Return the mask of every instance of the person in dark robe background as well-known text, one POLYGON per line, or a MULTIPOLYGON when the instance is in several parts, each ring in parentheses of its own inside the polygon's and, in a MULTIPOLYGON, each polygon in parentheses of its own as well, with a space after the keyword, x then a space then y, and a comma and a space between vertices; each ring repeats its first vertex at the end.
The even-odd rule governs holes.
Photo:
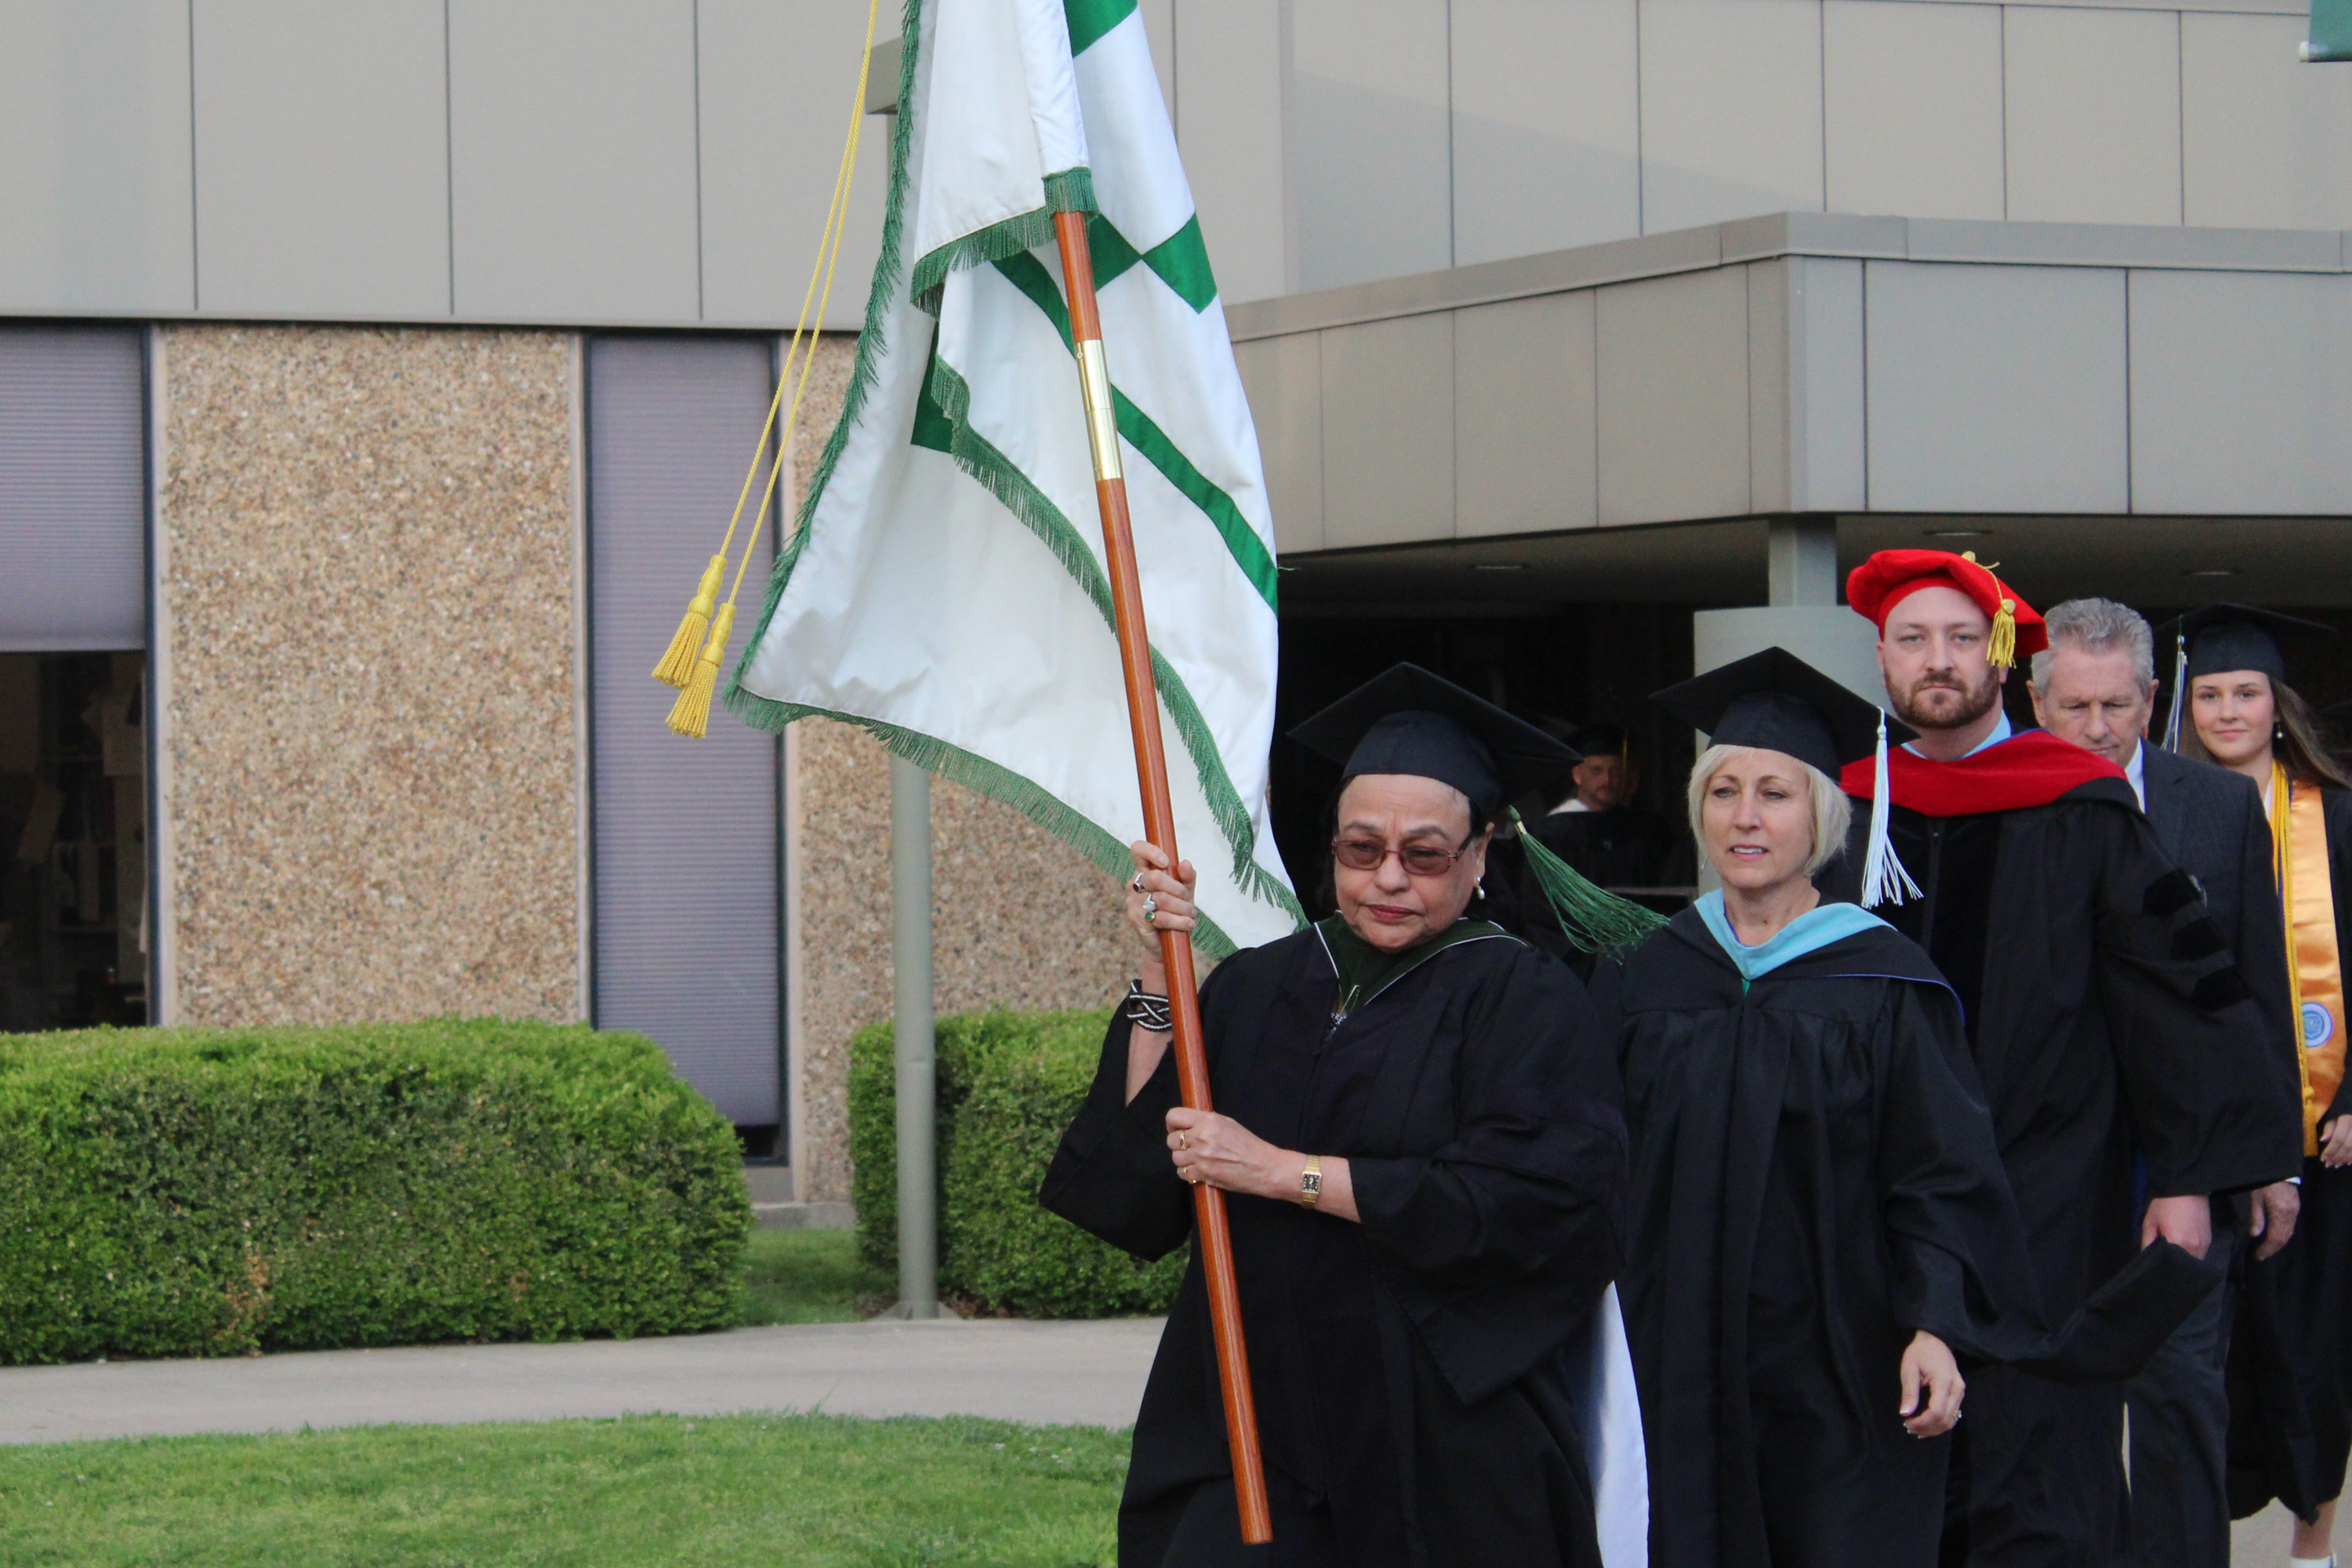
POLYGON ((2172 731, 2184 756, 2218 764, 2250 779, 2260 792, 2273 838, 2272 893, 2287 928, 2286 963, 2301 1046, 2296 1097, 2301 1116, 2301 1208, 2293 1236, 2273 1258, 2256 1260, 2247 1271, 2241 1329, 2231 1348, 2231 1510, 2242 1518, 2278 1498, 2296 1516, 2292 1558, 2326 1563, 2352 1436, 2352 1097, 2343 1093, 2346 1014, 2338 940, 2352 895, 2352 777, 2327 750, 2307 705, 2286 681, 2279 639, 2327 637, 2332 628, 2244 605, 2207 605, 2162 629, 2163 639, 2178 650, 2172 731))
MULTIPOLYGON (((1877 552, 1849 575, 1848 603, 1879 626, 1878 659, 1894 710, 1920 738, 1889 754, 1890 802, 1880 800, 1871 764, 1849 764, 1841 783, 1873 806, 1856 812, 1858 839, 1884 809, 1896 860, 1918 890, 1895 901, 1865 883, 1861 857, 1850 851, 1833 893, 1864 900, 1924 949, 1958 996, 1969 1046, 1993 1116, 2004 1166, 2031 1237, 2036 1282, 2045 1313, 2065 1320, 2141 1246, 2160 1237, 2201 1258, 2210 1241, 2210 1194, 2263 1187, 2296 1171, 2298 1133, 2268 1087, 2240 1072, 2241 1042, 2262 1029, 2253 1000, 2192 879, 2163 855, 2119 767, 2039 731, 2012 736, 2000 700, 2011 661, 2044 647, 2040 618, 2014 590, 1966 554, 1905 549, 1877 552), (2142 1160, 2147 1197, 2136 1235, 2135 1150, 2142 1160)), ((2019 1366, 1987 1366, 1972 1379, 1969 1421, 1958 1431, 1948 1489, 1946 1562, 2097 1568, 2118 1555, 2123 1489, 2121 1382, 2067 1384, 2019 1366)))
MULTIPOLYGON (((1595 722, 1560 736, 1581 755, 1572 771, 1551 784, 1553 799, 1524 827, 1588 880, 1610 890, 1664 886, 1677 875, 1686 880, 1693 871, 1686 843, 1664 818, 1632 805, 1638 787, 1638 773, 1626 730, 1615 724, 1595 722)), ((1558 734, 1568 726, 1543 726, 1558 734)))
MULTIPOLYGON (((1487 840, 1511 796, 1559 768, 1569 752, 1548 736, 1414 666, 1400 666, 1292 731, 1346 767, 1333 821, 1334 917, 1219 964, 1200 996, 1215 1113, 1181 1108, 1155 991, 1165 989, 1154 941, 1129 1008, 1112 1021, 1093 1089, 1052 1163, 1040 1198, 1046 1207, 1139 1257, 1165 1256, 1192 1237, 1192 1182, 1209 1182, 1229 1194, 1234 1266, 1261 1426, 1275 1531, 1270 1548, 1242 1546, 1198 1252, 1174 1303, 1139 1413, 1118 1530, 1121 1568, 1179 1568, 1253 1562, 1343 1568, 1598 1565, 1624 1524, 1595 1521, 1595 1492, 1624 1494, 1623 1452, 1600 1437, 1589 1358, 1595 1331, 1612 1322, 1625 1156, 1613 1047, 1580 984, 1568 970, 1467 910, 1475 904, 1487 840)), ((1192 926, 1191 870, 1138 843, 1128 913, 1140 933, 1192 926)))
MULTIPOLYGON (((2262 1033, 2240 1041, 2242 1072, 2267 1076, 2286 1106, 2300 1106, 2299 1070, 2281 922, 2272 874, 2272 838, 2258 790, 2247 779, 2149 742, 2157 688, 2154 633, 2139 613, 2114 600, 2071 600, 2044 612, 2049 647, 2031 657, 2034 715, 2047 731, 2123 767, 2161 848, 2197 879, 2214 921, 2259 1005, 2262 1033)), ((2291 1239, 2298 1206, 2297 1187, 2284 1181, 2252 1194, 2214 1198, 2208 1260, 2231 1275, 2126 1387, 2130 1541, 2134 1568, 2226 1568, 2231 1553, 2226 1362, 2245 1252, 2256 1247, 2267 1257, 2291 1239)))

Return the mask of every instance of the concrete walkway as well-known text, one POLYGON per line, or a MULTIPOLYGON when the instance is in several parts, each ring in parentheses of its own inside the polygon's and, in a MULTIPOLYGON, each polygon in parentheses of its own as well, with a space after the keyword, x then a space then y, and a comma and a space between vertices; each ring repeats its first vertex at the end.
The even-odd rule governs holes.
POLYGON ((242 1433, 396 1423, 442 1424, 613 1416, 635 1413, 713 1414, 814 1410, 870 1416, 970 1415, 1028 1422, 1121 1426, 1132 1421, 1162 1326, 1159 1320, 1061 1322, 951 1320, 742 1329, 697 1336, 538 1345, 454 1346, 292 1353, 240 1359, 114 1363, 0 1369, 0 1443, 35 1443, 148 1435, 242 1433))

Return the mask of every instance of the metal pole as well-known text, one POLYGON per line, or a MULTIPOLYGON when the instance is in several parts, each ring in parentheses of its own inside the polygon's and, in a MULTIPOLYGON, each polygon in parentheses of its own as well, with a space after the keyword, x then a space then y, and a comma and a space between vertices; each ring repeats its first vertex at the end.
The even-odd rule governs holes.
POLYGON ((895 1104, 899 1299, 893 1316, 932 1320, 940 1315, 937 1293, 937 1195, 929 774, 919 766, 895 755, 891 761, 891 846, 893 921, 895 1104))

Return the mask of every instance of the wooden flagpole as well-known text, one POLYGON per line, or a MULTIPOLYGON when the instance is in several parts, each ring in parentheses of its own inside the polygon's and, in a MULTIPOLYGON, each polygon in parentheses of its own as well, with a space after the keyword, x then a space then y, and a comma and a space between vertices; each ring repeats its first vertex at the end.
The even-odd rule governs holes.
MULTIPOLYGON (((1094 464, 1116 623, 1148 839, 1176 863, 1178 852, 1156 693, 1118 443, 1083 214, 1057 213, 1055 222, 1094 464)), ((1197 1184, 1193 1195, 1243 1538, 1248 1545, 1270 1542, 1272 1533, 1223 1194, 1213 1186, 1197 1184)), ((1201 1111, 1212 1109, 1189 933, 1163 931, 1160 934, 1168 983, 1180 1090, 1183 1105, 1201 1111)))

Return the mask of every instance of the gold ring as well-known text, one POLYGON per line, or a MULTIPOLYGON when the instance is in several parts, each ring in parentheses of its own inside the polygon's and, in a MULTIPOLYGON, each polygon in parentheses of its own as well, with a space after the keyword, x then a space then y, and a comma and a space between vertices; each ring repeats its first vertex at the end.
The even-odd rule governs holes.
POLYGON ((1180 1131, 1180 1148, 1189 1152, 1189 1136, 1187 1132, 1180 1131))

